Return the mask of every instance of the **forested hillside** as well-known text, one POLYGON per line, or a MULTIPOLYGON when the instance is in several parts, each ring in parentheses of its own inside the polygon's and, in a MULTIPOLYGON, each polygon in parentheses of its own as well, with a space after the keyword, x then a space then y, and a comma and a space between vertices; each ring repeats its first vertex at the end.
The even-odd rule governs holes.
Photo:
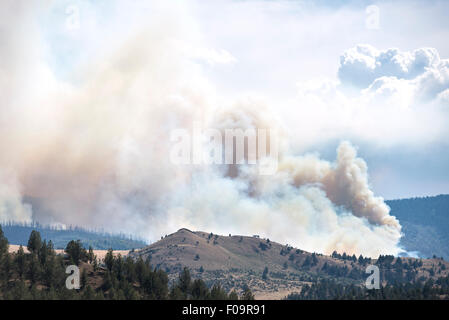
POLYGON ((138 239, 132 239, 130 236, 113 234, 102 232, 91 231, 78 227, 70 227, 64 230, 38 224, 21 224, 7 223, 2 225, 5 236, 6 236, 11 244, 26 245, 30 234, 34 230, 38 231, 44 239, 51 240, 55 248, 65 248, 66 244, 71 240, 80 240, 87 249, 90 245, 93 249, 104 250, 112 249, 115 250, 130 250, 144 247, 147 244, 143 241, 138 239))
POLYGON ((449 287, 442 279, 449 279, 449 262, 439 259, 419 259, 408 257, 396 257, 389 255, 372 258, 335 252, 330 256, 317 253, 312 253, 287 245, 279 244, 272 240, 238 235, 220 235, 198 231, 194 232, 187 229, 181 229, 176 232, 166 236, 158 242, 128 254, 135 259, 150 260, 155 267, 166 271, 170 280, 175 280, 184 267, 188 267, 193 276, 203 279, 208 286, 219 281, 226 291, 240 290, 247 283, 257 299, 280 299, 292 293, 299 292, 307 293, 301 290, 312 285, 304 299, 313 298, 347 299, 362 298, 368 293, 364 285, 367 277, 366 268, 371 264, 379 267, 381 283, 386 291, 393 286, 401 292, 395 296, 413 299, 423 296, 433 297, 437 292, 441 292, 441 298, 449 298, 449 287), (320 292, 324 284, 336 289, 324 295, 320 292), (436 290, 420 292, 429 286, 436 290), (357 289, 351 296, 351 288, 357 289))
POLYGON ((449 257, 449 195, 440 195, 432 197, 415 198, 385 201, 391 207, 391 214, 397 217, 403 227, 402 231, 405 235, 401 240, 401 245, 408 251, 417 251, 421 257, 427 258, 435 255, 439 257, 443 257, 447 260, 449 257))
MULTIPOLYGON (((380 256, 376 259, 352 256, 335 252, 330 256, 311 253, 256 237, 232 236, 217 236, 200 232, 195 233, 182 229, 140 252, 136 251, 127 256, 115 255, 111 249, 103 260, 98 259, 92 249, 86 250, 80 241, 70 240, 65 247, 65 254, 59 254, 54 250, 52 242, 43 241, 39 232, 32 231, 27 242, 27 253, 21 246, 17 252, 8 253, 8 241, 4 236, 0 225, 0 299, 193 299, 254 299, 253 290, 259 291, 259 297, 267 297, 261 293, 278 292, 284 283, 289 285, 288 299, 449 299, 449 262, 439 259, 396 258, 392 256, 380 256), (380 268, 381 290, 368 290, 365 286, 366 275, 365 268, 373 263, 380 268), (76 289, 67 289, 65 282, 67 278, 66 269, 70 265, 77 265, 80 270, 80 287, 76 289), (208 263, 209 255, 217 257, 218 251, 234 256, 228 266, 222 265, 222 270, 217 270, 215 265, 208 263), (167 257, 165 264, 156 263, 160 254, 167 257), (254 267, 247 270, 240 269, 248 265, 248 261, 254 262, 254 267), (257 268, 265 264, 263 271, 257 268), (203 234, 205 243, 200 243, 203 234), (198 243, 189 241, 197 238, 198 243), (252 245, 258 243, 258 248, 252 245)), ((286 296, 275 295, 272 299, 279 299, 286 296)))
POLYGON ((0 300, 76 300, 80 299, 91 300, 130 300, 153 299, 161 300, 172 299, 206 299, 221 300, 230 299, 234 300, 241 299, 250 300, 254 298, 249 288, 244 289, 240 297, 235 291, 228 293, 217 283, 210 288, 200 279, 192 279, 189 271, 186 267, 180 273, 177 280, 170 283, 165 271, 152 267, 149 260, 138 259, 134 260, 130 257, 115 256, 110 249, 103 262, 97 258, 92 249, 85 250, 81 242, 72 240, 65 245, 65 255, 57 254, 54 249, 52 242, 42 239, 39 232, 32 231, 27 242, 28 254, 20 247, 17 253, 8 253, 8 240, 4 235, 0 225, 0 300), (66 288, 66 268, 69 264, 79 266, 80 274, 79 288, 70 289, 66 288))

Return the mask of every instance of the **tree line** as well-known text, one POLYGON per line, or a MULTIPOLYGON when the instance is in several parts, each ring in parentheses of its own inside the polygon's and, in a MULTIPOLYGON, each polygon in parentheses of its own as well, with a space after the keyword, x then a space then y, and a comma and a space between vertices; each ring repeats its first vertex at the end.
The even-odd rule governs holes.
POLYGON ((328 279, 322 280, 310 285, 305 285, 299 293, 291 293, 284 300, 434 300, 449 299, 449 277, 443 277, 435 281, 431 279, 424 281, 405 283, 386 284, 379 289, 371 289, 369 290, 362 286, 353 284, 345 285, 336 281, 328 279))
POLYGON ((21 245, 16 253, 8 253, 9 244, 0 225, 0 299, 11 300, 51 299, 64 300, 80 299, 93 300, 111 300, 172 299, 251 300, 255 298, 249 288, 245 287, 240 297, 236 291, 226 292, 218 282, 209 288, 202 279, 192 279, 189 269, 184 268, 176 281, 169 282, 168 274, 162 270, 152 267, 150 259, 144 261, 141 257, 135 260, 128 256, 114 255, 112 250, 108 250, 103 262, 98 260, 92 248, 85 249, 80 240, 71 240, 67 244, 63 254, 57 254, 51 241, 42 240, 39 232, 35 230, 31 232, 27 245, 28 253, 21 245), (80 288, 71 290, 66 288, 66 268, 70 265, 77 265, 80 269, 80 288))

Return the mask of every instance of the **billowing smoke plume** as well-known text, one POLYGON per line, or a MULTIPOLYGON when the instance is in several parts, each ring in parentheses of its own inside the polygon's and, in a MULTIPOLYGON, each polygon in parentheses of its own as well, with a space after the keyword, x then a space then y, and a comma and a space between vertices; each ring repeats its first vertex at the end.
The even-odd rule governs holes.
MULTIPOLYGON (((231 165, 235 168, 233 175, 229 175, 229 170, 218 167, 201 168, 192 173, 190 182, 175 193, 175 200, 169 203, 179 203, 176 207, 168 210, 169 221, 179 227, 186 226, 195 229, 212 230, 224 234, 231 232, 235 234, 258 234, 301 247, 307 250, 331 254, 333 250, 343 252, 375 256, 387 252, 395 254, 401 252, 397 245, 401 235, 401 226, 395 217, 389 215, 389 208, 380 197, 375 197, 369 187, 366 162, 357 157, 355 148, 348 142, 342 142, 337 151, 337 159, 334 163, 322 160, 317 155, 292 156, 288 151, 288 145, 280 148, 278 171, 273 175, 260 175, 256 166, 246 165, 231 165)), ((218 117, 219 123, 226 123, 226 127, 243 129, 256 128, 266 128, 276 123, 270 113, 262 108, 256 110, 252 103, 246 109, 239 103, 239 108, 218 117)))
POLYGON ((169 12, 156 19, 100 58, 78 68, 75 82, 63 81, 57 78, 45 62, 39 44, 39 34, 34 33, 19 1, 6 1, 1 4, 6 7, 11 24, 0 36, 8 49, 0 51, 1 82, 0 136, 0 220, 36 220, 43 223, 80 225, 130 233, 154 240, 181 227, 224 233, 258 234, 308 250, 329 253, 334 250, 374 256, 383 253, 397 254, 401 227, 381 198, 375 197, 369 187, 366 162, 357 157, 355 148, 347 141, 340 144, 335 162, 324 161, 315 155, 295 156, 288 151, 288 134, 262 103, 247 101, 235 103, 220 97, 203 73, 201 60, 206 58, 193 55, 184 44, 189 30, 176 15, 169 12), (248 165, 235 166, 230 174, 229 166, 177 165, 170 162, 170 132, 177 128, 191 128, 196 121, 206 128, 277 128, 279 133, 280 149, 278 171, 273 175, 259 175, 256 166, 248 165), (14 22, 31 33, 32 37, 17 37, 14 22), (23 199, 33 204, 33 212, 23 199), (32 48, 29 55, 24 54, 28 48, 32 48))

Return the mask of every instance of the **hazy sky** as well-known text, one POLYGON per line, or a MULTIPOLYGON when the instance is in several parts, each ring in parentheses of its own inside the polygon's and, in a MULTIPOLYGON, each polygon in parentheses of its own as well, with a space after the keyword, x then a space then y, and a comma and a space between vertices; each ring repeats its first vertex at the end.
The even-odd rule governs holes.
MULTIPOLYGON (((431 96, 419 100, 417 91, 426 90, 415 85, 430 65, 407 77, 400 73, 397 64, 409 69, 414 50, 432 47, 441 60, 449 58, 449 1, 342 1, 337 4, 333 1, 224 1, 172 1, 165 3, 130 1, 60 1, 49 4, 51 9, 41 13, 39 23, 45 42, 45 54, 55 73, 64 80, 73 81, 78 66, 93 58, 97 59, 144 23, 163 13, 175 16, 185 29, 185 45, 221 97, 260 96, 278 111, 293 138, 291 146, 299 152, 308 151, 319 152, 331 158, 339 140, 349 139, 357 145, 361 156, 367 161, 373 187, 377 194, 391 198, 449 193, 449 160, 447 128, 449 121, 448 99, 440 99, 436 107, 437 95, 449 87, 447 66, 436 67, 440 87, 431 96), (394 66, 388 71, 386 66, 373 75, 368 62, 363 71, 356 63, 345 70, 353 82, 340 79, 339 72, 342 54, 360 44, 369 45, 380 52, 397 47, 399 53, 390 53, 394 66), (382 88, 377 94, 380 98, 368 96, 367 89, 376 79, 385 76, 389 77, 388 92, 382 88)), ((362 61, 368 56, 359 55, 354 59, 362 61)), ((378 59, 377 64, 388 64, 378 59)))

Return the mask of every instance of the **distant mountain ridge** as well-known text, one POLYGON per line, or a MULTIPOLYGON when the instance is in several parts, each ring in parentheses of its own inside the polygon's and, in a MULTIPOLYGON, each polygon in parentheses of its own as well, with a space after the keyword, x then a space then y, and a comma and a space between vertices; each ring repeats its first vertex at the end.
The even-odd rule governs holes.
POLYGON ((31 232, 33 230, 39 231, 41 235, 42 239, 51 240, 55 248, 65 248, 68 242, 72 240, 81 240, 82 244, 87 248, 91 245, 93 249, 100 250, 105 250, 109 249, 118 250, 126 250, 142 248, 147 245, 143 240, 137 239, 133 239, 131 236, 122 234, 114 234, 103 232, 89 230, 79 227, 70 227, 66 229, 55 228, 48 226, 44 226, 36 223, 30 224, 2 223, 2 228, 6 237, 7 237, 11 244, 24 245, 26 246, 31 232))
POLYGON ((412 252, 416 251, 420 257, 426 258, 436 256, 445 258, 447 261, 449 258, 449 194, 436 196, 422 197, 385 201, 391 209, 390 214, 397 217, 402 226, 402 231, 404 235, 400 243, 407 251, 412 252))

